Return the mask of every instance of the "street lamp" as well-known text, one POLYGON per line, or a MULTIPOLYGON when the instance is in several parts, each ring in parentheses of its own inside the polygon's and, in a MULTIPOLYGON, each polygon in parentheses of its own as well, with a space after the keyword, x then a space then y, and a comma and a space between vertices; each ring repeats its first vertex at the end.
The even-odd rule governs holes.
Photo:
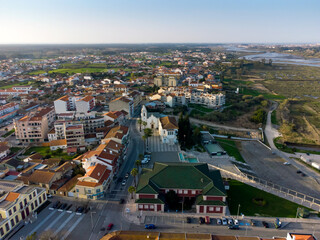
POLYGON ((240 207, 242 205, 238 204, 237 219, 238 219, 240 207))

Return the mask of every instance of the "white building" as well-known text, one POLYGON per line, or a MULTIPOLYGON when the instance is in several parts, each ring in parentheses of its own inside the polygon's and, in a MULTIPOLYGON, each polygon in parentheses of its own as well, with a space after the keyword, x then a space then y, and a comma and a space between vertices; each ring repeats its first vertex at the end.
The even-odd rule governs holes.
POLYGON ((177 123, 175 118, 152 112, 153 113, 148 113, 146 107, 143 105, 141 112, 141 119, 142 121, 147 123, 146 128, 149 128, 153 130, 153 132, 159 134, 160 137, 162 142, 165 143, 173 144, 177 143, 178 124, 177 123))

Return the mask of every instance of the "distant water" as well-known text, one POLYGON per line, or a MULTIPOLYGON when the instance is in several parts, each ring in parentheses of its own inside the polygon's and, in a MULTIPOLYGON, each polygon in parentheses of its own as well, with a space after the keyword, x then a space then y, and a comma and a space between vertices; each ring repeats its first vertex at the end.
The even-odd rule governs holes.
POLYGON ((269 52, 261 53, 261 51, 257 51, 251 50, 244 48, 234 47, 230 47, 226 49, 229 51, 244 52, 259 52, 256 54, 240 57, 248 60, 259 61, 266 58, 266 62, 268 62, 270 58, 271 59, 273 63, 289 64, 300 65, 309 66, 320 67, 320 60, 319 58, 307 59, 298 56, 287 54, 273 52, 269 52))

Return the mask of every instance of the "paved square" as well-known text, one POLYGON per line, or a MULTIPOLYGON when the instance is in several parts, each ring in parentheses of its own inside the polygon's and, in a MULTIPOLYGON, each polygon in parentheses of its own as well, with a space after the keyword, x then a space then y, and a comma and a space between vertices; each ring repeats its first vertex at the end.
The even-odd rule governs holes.
POLYGON ((148 140, 148 150, 151 152, 165 152, 180 151, 179 144, 174 144, 162 143, 160 137, 161 136, 151 136, 148 140))

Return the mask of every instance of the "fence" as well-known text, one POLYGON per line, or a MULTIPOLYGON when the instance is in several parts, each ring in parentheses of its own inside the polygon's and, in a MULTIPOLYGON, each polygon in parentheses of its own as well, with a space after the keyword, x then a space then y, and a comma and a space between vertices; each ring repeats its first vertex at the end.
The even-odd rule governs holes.
POLYGON ((229 178, 233 179, 238 180, 252 186, 264 191, 268 192, 296 203, 320 212, 320 199, 310 196, 288 188, 281 186, 265 180, 249 174, 244 173, 239 170, 239 174, 231 172, 213 165, 209 164, 209 166, 220 170, 223 177, 229 178))

